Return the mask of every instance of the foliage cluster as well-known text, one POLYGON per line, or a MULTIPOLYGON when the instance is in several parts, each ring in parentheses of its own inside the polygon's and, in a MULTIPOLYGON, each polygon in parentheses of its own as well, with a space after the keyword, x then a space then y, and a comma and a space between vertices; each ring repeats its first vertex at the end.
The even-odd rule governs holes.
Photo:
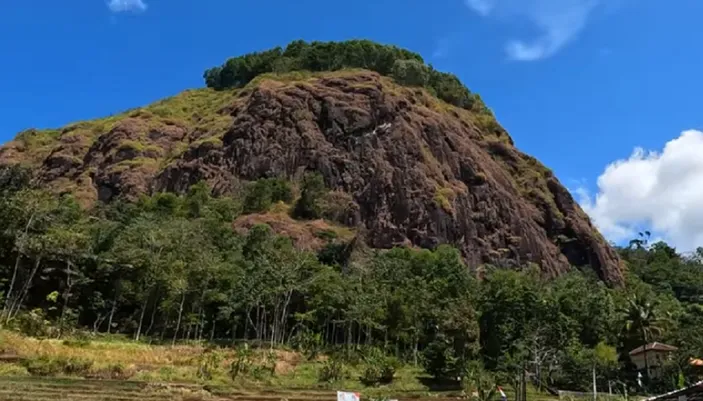
POLYGON ((453 105, 482 112, 488 112, 480 97, 470 92, 455 75, 438 71, 427 65, 419 54, 394 46, 381 44, 366 40, 352 40, 340 42, 324 42, 314 41, 310 43, 300 40, 289 43, 285 48, 278 47, 264 51, 251 53, 228 59, 223 65, 206 70, 203 76, 208 87, 218 89, 242 87, 258 76, 267 73, 284 73, 303 70, 315 72, 359 68, 371 70, 383 75, 395 77, 401 84, 425 87, 441 99, 453 105))

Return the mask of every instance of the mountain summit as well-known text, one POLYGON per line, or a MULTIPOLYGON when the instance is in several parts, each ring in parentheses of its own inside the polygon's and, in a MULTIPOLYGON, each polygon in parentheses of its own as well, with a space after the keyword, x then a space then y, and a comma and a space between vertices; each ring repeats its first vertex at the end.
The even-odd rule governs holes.
POLYGON ((287 47, 236 58, 204 73, 209 88, 188 91, 156 103, 107 118, 78 123, 56 130, 27 130, 0 148, 0 165, 22 164, 31 167, 39 181, 56 191, 72 193, 86 206, 123 197, 131 200, 144 193, 164 191, 183 192, 197 182, 206 181, 216 194, 237 193, 242 182, 274 177, 299 182, 309 172, 319 172, 328 191, 328 203, 335 212, 325 216, 362 233, 364 241, 374 249, 404 245, 430 248, 446 243, 458 247, 471 268, 487 264, 516 268, 534 262, 548 275, 555 276, 577 266, 590 266, 602 280, 614 284, 622 282, 622 262, 550 170, 533 158, 520 152, 477 95, 470 93, 453 75, 441 73, 424 64, 419 56, 404 50, 361 40, 340 43, 294 42, 287 47))

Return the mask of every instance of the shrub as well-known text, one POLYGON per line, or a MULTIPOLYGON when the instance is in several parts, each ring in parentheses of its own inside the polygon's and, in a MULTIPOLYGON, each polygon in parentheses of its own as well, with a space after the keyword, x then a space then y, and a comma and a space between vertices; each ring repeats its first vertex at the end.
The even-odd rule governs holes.
POLYGON ((303 354, 307 360, 312 360, 317 357, 322 348, 322 337, 320 333, 315 333, 309 330, 304 330, 297 333, 292 339, 292 343, 296 350, 297 350, 303 354))
POLYGON ((12 326, 21 333, 27 336, 38 338, 49 337, 52 333, 52 325, 46 318, 44 311, 40 309, 35 309, 28 312, 19 314, 12 322, 12 326))
POLYGON ((348 226, 355 226, 358 224, 359 216, 359 207, 354 200, 351 194, 340 191, 330 191, 324 195, 320 201, 321 212, 323 218, 348 226))
POLYGON ((393 69, 391 75, 398 83, 411 86, 425 86, 429 80, 430 72, 428 67, 421 62, 416 60, 396 60, 393 66, 393 69))
POLYGON ((423 350, 422 357, 423 365, 426 372, 434 378, 438 380, 456 380, 457 377, 461 377, 465 371, 465 367, 461 358, 456 353, 451 341, 443 336, 438 336, 423 350))
POLYGON ((494 377, 479 364, 481 363, 473 363, 468 369, 466 379, 464 383, 465 389, 468 394, 472 394, 472 399, 476 401, 489 401, 495 399, 496 389, 496 383, 494 377))
POLYGON ((334 241, 338 236, 337 232, 331 229, 322 229, 324 230, 319 230, 314 233, 315 237, 328 242, 334 241))
POLYGON ((293 213, 295 218, 304 219, 316 219, 321 217, 321 210, 320 201, 325 194, 326 190, 322 176, 316 173, 305 175, 302 184, 302 191, 300 199, 297 202, 293 213))
POLYGON ((235 358, 231 364, 229 374, 233 381, 242 375, 247 375, 256 379, 260 379, 267 375, 271 376, 275 373, 276 355, 272 352, 268 352, 259 360, 257 360, 253 350, 246 345, 238 350, 235 358))
POLYGON ((249 348, 248 344, 246 344, 237 350, 236 355, 230 366, 229 374, 233 381, 241 374, 246 374, 250 371, 253 364, 253 351, 249 348))
POLYGON ((367 386, 383 384, 389 384, 393 381, 395 373, 400 364, 396 358, 385 355, 382 351, 376 348, 371 348, 367 350, 364 360, 366 365, 359 380, 367 386))
POLYGON ((455 75, 441 72, 431 69, 428 85, 438 98, 446 102, 455 106, 467 109, 472 109, 476 100, 476 97, 470 93, 470 92, 455 75))
POLYGON ((85 348, 90 346, 91 342, 92 341, 88 338, 84 337, 77 337, 75 338, 67 339, 63 341, 63 345, 73 348, 85 348))
POLYGON ((252 185, 248 189, 244 202, 244 213, 254 213, 267 211, 273 203, 281 201, 289 204, 293 198, 292 188, 289 182, 276 178, 267 178, 258 180, 252 185))
POLYGON ((201 379, 208 380, 212 380, 214 374, 218 369, 219 364, 221 360, 220 356, 215 350, 211 348, 206 348, 200 356, 198 362, 198 368, 197 377, 201 379))
POLYGON ((135 372, 133 369, 127 368, 120 363, 116 363, 107 366, 93 371, 89 376, 89 378, 94 378, 112 380, 127 380, 134 376, 135 372))
POLYGON ((330 358, 324 363, 319 372, 318 378, 320 382, 332 383, 340 381, 345 379, 348 375, 347 370, 343 362, 336 358, 330 358))
POLYGON ((347 263, 351 253, 351 245, 344 243, 328 243, 317 254, 318 261, 329 266, 334 266, 336 265, 343 266, 347 263))
POLYGON ((84 375, 88 373, 93 364, 92 360, 83 360, 78 358, 52 357, 43 356, 35 358, 27 359, 22 362, 23 365, 31 375, 38 376, 56 376, 57 374, 76 375, 84 375))

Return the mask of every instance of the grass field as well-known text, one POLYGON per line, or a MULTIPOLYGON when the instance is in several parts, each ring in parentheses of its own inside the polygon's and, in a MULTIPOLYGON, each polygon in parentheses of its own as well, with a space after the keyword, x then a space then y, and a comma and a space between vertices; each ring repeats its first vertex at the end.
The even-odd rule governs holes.
MULTIPOLYGON (((29 338, 10 331, 0 331, 0 400, 20 400, 125 401, 138 400, 143 401, 174 400, 311 401, 336 400, 336 390, 359 391, 365 400, 388 398, 402 400, 415 400, 430 399, 435 401, 458 399, 460 392, 432 392, 422 382, 423 374, 420 368, 406 365, 398 369, 392 384, 369 388, 360 382, 359 377, 363 366, 348 366, 345 377, 332 383, 320 382, 319 374, 326 360, 323 356, 309 362, 298 353, 284 350, 257 350, 252 357, 258 361, 269 360, 269 367, 232 377, 229 369, 236 357, 236 350, 229 348, 208 349, 202 345, 161 346, 110 338, 83 340, 74 339, 64 340, 29 338)), ((529 401, 551 401, 549 396, 533 393, 529 401)))

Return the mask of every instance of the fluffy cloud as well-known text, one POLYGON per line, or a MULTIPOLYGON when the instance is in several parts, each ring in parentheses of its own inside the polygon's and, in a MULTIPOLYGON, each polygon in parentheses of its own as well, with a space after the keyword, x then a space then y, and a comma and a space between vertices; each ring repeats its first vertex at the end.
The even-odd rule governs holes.
POLYGON ((598 179, 598 192, 593 198, 583 189, 575 191, 583 207, 606 237, 616 242, 633 239, 639 228, 646 227, 683 251, 690 251, 703 244, 703 179, 703 131, 689 130, 684 132, 677 138, 667 143, 661 152, 647 151, 637 147, 630 157, 610 164, 598 179))
POLYGON ((123 12, 134 12, 145 11, 147 8, 147 4, 142 0, 110 0, 107 4, 109 8, 112 12, 118 13, 123 12))
POLYGON ((551 56, 577 37, 580 32, 584 29, 592 12, 601 4, 602 0, 464 0, 467 6, 482 17, 515 18, 527 19, 541 31, 541 35, 528 41, 517 39, 509 41, 505 47, 507 54, 510 59, 521 61, 533 61, 551 56))

